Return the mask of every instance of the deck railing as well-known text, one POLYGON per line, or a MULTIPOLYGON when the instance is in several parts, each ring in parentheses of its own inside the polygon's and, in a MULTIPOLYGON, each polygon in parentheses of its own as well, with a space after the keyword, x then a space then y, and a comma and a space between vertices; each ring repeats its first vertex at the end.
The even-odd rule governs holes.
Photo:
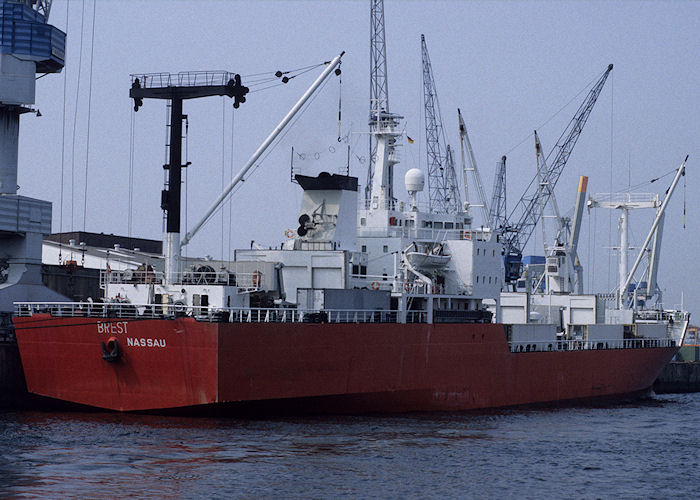
MULTIPOLYGON (((200 321, 219 322, 316 323, 400 323, 401 313, 396 310, 304 310, 288 308, 219 308, 173 304, 92 303, 84 302, 64 303, 16 302, 16 316, 24 317, 47 312, 55 317, 85 317, 127 319, 168 319, 185 316, 190 316, 200 321)), ((405 323, 425 323, 428 315, 423 311, 406 311, 405 323)))
MULTIPOLYGON (((16 307, 16 315, 20 317, 30 317, 36 314, 50 314, 54 317, 71 317, 129 319, 141 320, 146 319, 172 319, 177 317, 190 316, 199 321, 212 322, 265 323, 401 323, 401 315, 405 314, 405 323, 427 323, 427 313, 421 310, 402 312, 395 310, 304 310, 288 308, 218 308, 172 304, 91 303, 87 302, 61 303, 29 302, 17 302, 16 307)), ((510 352, 517 353, 644 348, 676 347, 676 340, 669 338, 637 338, 633 339, 536 341, 522 342, 509 342, 510 352)))
POLYGON ((511 352, 518 353, 544 352, 555 351, 601 350, 606 349, 654 348, 655 347, 676 347, 675 340, 668 338, 636 338, 634 339, 585 340, 568 340, 546 341, 514 342, 509 343, 511 352))
MULTIPOLYGON (((173 284, 192 284, 206 285, 213 284, 234 286, 249 291, 260 290, 264 277, 263 273, 259 272, 244 273, 240 272, 233 273, 226 271, 189 271, 185 272, 173 273, 173 284)), ((164 284, 164 273, 160 271, 131 269, 125 270, 100 270, 100 286, 103 290, 106 285, 117 284, 164 284)))

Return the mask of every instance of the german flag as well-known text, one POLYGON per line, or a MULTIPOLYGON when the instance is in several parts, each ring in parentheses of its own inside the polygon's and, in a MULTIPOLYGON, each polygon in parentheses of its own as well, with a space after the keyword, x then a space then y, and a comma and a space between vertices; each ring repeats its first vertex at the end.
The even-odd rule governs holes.
POLYGON ((412 144, 414 143, 414 141, 410 136, 406 136, 409 143, 412 144))

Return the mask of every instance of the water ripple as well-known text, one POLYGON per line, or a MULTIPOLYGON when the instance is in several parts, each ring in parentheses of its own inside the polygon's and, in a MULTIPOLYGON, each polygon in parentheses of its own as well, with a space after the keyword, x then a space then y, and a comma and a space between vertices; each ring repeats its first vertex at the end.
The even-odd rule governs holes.
POLYGON ((97 498, 130 497, 221 498, 438 498, 520 498, 524 497, 627 498, 697 497, 697 486, 700 482, 700 394, 658 396, 646 402, 605 407, 387 416, 318 417, 257 420, 159 417, 138 415, 22 412, 0 413, 0 497, 97 498))

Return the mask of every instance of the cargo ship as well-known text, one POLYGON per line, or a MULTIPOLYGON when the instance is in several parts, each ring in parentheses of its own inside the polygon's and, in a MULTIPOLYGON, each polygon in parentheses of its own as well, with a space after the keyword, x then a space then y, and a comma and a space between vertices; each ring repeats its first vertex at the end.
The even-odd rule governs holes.
MULTIPOLYGON (((167 217, 163 259, 147 259, 128 270, 106 265, 100 276, 104 299, 77 303, 16 302, 15 328, 28 388, 32 393, 90 407, 118 411, 193 411, 216 408, 255 412, 338 413, 450 411, 634 397, 647 394, 661 369, 676 353, 689 321, 688 312, 642 304, 640 286, 630 286, 627 269, 611 308, 609 296, 577 293, 571 289, 570 263, 564 264, 567 245, 552 250, 537 282, 526 282, 524 290, 506 291, 503 234, 487 226, 474 227, 468 206, 456 203, 443 210, 422 207, 417 200, 427 181, 422 171, 410 168, 404 178, 409 201, 399 201, 394 192, 394 171, 403 134, 400 115, 388 112, 388 104, 377 99, 370 111, 370 133, 373 143, 373 168, 363 204, 358 203, 358 177, 324 171, 314 175, 292 175, 302 191, 300 212, 278 248, 237 249, 232 262, 186 259, 180 249, 190 241, 324 81, 339 70, 342 53, 326 64, 322 73, 257 150, 196 225, 181 239, 180 212, 182 100, 210 95, 227 95, 242 104, 247 90, 238 76, 229 73, 133 75, 131 93, 136 110, 149 98, 170 100, 169 185, 160 198, 167 217)), ((659 220, 684 168, 684 161, 656 214, 659 220)), ((582 211, 586 185, 579 185, 578 214, 582 211)), ((649 234, 659 235, 657 220, 649 234)))

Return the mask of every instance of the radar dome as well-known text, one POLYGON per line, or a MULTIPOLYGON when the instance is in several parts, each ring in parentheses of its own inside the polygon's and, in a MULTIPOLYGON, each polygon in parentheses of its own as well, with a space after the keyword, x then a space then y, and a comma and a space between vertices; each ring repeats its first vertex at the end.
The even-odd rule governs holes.
POLYGON ((405 187, 408 192, 418 192, 423 191, 425 183, 425 177, 422 171, 416 168, 412 168, 407 171, 405 175, 405 187))

